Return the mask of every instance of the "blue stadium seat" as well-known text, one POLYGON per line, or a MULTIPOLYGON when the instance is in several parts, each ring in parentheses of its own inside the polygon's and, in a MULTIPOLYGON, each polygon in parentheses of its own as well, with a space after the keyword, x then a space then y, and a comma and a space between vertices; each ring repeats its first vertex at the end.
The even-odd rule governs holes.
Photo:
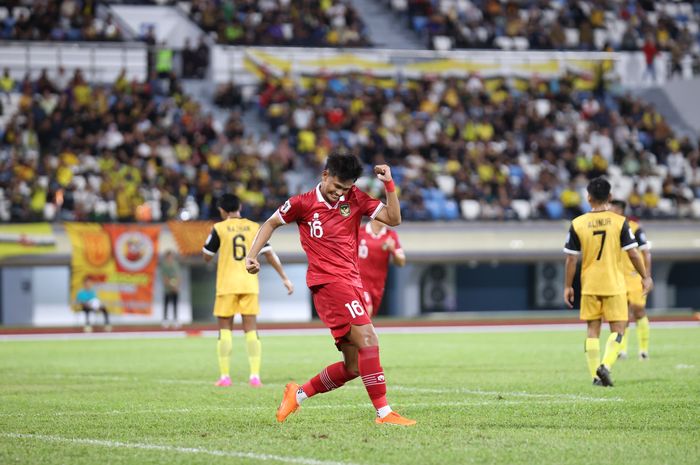
POLYGON ((545 207, 549 218, 552 219, 562 219, 564 211, 563 206, 560 201, 556 200, 552 200, 547 203, 545 207))
POLYGON ((417 32, 421 34, 425 31, 427 27, 428 21, 427 17, 420 16, 417 16, 413 17, 412 22, 413 29, 417 32))
POLYGON ((424 204, 426 208, 430 214, 430 220, 437 220, 441 219, 441 209, 439 201, 425 199, 424 204))
POLYGON ((444 220, 456 220, 460 218, 459 208, 457 202, 454 200, 446 200, 444 206, 444 220))

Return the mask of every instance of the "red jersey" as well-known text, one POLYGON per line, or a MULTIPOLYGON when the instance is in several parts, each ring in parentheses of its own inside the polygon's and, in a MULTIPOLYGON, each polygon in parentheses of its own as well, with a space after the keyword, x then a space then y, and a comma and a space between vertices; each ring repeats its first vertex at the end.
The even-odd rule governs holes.
POLYGON ((358 237, 359 243, 358 252, 360 273, 364 289, 369 291, 380 290, 384 289, 391 253, 384 245, 388 238, 392 238, 395 242, 395 251, 399 251, 401 247, 397 233, 393 230, 384 227, 376 236, 373 232, 369 223, 364 228, 360 228, 358 237))
POLYGON ((334 205, 330 205, 322 196, 319 184, 315 189, 291 198, 277 210, 277 214, 284 223, 297 222, 299 230, 301 244, 308 258, 307 283, 308 287, 334 282, 343 282, 361 288, 362 284, 358 267, 358 231, 363 215, 374 219, 384 206, 382 202, 371 197, 354 186, 334 205))

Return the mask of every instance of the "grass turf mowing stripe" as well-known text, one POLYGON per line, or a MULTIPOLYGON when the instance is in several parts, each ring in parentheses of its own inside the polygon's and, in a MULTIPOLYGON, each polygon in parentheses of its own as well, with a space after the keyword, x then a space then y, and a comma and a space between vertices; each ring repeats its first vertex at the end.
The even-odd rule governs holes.
POLYGON ((192 447, 183 447, 143 443, 136 443, 84 438, 71 438, 49 435, 14 433, 0 433, 0 437, 15 439, 30 439, 42 441, 48 441, 66 444, 84 445, 120 449, 136 449, 187 454, 198 454, 225 457, 250 459, 265 462, 278 462, 305 465, 359 465, 349 462, 327 461, 301 457, 285 456, 236 451, 215 450, 192 447))
MULTIPOLYGON (((489 391, 459 388, 438 388, 405 386, 392 384, 389 389, 402 392, 424 394, 463 394, 481 396, 506 396, 530 398, 541 398, 547 400, 557 399, 564 400, 599 402, 620 402, 624 399, 617 397, 597 397, 560 393, 549 394, 545 393, 533 393, 521 391, 489 391)), ((105 375, 84 375, 80 374, 70 375, 54 375, 47 375, 47 377, 59 379, 68 379, 73 378, 80 379, 89 378, 87 379, 132 382, 153 382, 169 384, 213 385, 210 381, 167 379, 159 379, 155 380, 105 375)), ((284 384, 265 383, 259 388, 277 389, 284 388, 284 384)), ((363 385, 344 385, 343 390, 366 390, 363 385)))
MULTIPOLYGON (((209 407, 193 409, 189 408, 169 409, 116 410, 100 411, 43 411, 34 413, 20 412, 0 413, 0 417, 38 417, 42 418, 48 416, 82 416, 135 415, 152 414, 161 415, 202 412, 267 411, 274 413, 274 408, 263 406, 232 406, 228 407, 209 407)), ((403 408, 440 408, 463 407, 474 407, 496 405, 550 404, 573 404, 584 401, 613 402, 622 400, 613 398, 609 399, 552 399, 530 400, 508 400, 504 398, 500 400, 452 401, 420 402, 398 402, 393 405, 403 408)), ((320 405, 310 405, 306 403, 302 406, 302 410, 326 410, 330 409, 367 410, 368 406, 362 403, 346 404, 336 404, 324 402, 320 405)))
MULTIPOLYGON (((452 326, 380 326, 376 328, 378 334, 457 334, 504 333, 524 333, 546 331, 573 331, 585 329, 585 324, 581 322, 563 323, 543 323, 524 324, 464 325, 456 324, 452 326)), ((208 337, 215 338, 219 335, 217 330, 199 330, 194 334, 190 334, 185 330, 170 331, 109 332, 85 333, 48 333, 26 334, 0 334, 0 342, 13 341, 87 340, 158 339, 177 339, 189 337, 208 337)), ((291 329, 259 329, 260 335, 266 337, 275 336, 286 337, 321 335, 327 335, 329 331, 324 328, 295 328, 291 329)), ((654 329, 664 328, 668 329, 697 328, 699 325, 697 321, 650 321, 654 329)))

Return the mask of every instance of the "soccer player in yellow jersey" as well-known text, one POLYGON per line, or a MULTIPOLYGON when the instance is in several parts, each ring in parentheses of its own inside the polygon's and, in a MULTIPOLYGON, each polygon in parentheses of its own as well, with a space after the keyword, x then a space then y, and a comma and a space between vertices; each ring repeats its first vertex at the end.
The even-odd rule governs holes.
POLYGON ((581 282, 581 300, 580 319, 587 322, 587 338, 585 342, 585 350, 588 366, 594 385, 613 386, 610 371, 618 356, 628 317, 623 258, 623 250, 627 253, 634 267, 642 277, 643 293, 647 294, 653 286, 653 281, 644 268, 643 262, 636 249, 638 245, 625 217, 612 212, 609 208, 611 185, 606 179, 598 177, 592 180, 587 188, 591 211, 574 219, 571 224, 564 251, 566 255, 564 297, 568 307, 573 308, 574 298, 573 282, 579 255, 582 255, 581 282), (602 317, 609 322, 611 333, 607 341, 604 355, 601 364, 599 341, 602 317))
MULTIPOLYGON (((624 257, 624 268, 627 292, 627 298, 630 315, 635 319, 638 343, 639 360, 647 360, 649 355, 650 324, 645 309, 647 297, 642 291, 642 280, 629 259, 624 257)), ((634 234, 644 261, 645 270, 651 276, 651 244, 646 238, 646 234, 637 222, 629 220, 630 231, 634 234)), ((622 200, 612 200, 611 205, 611 211, 624 216, 626 206, 626 202, 622 200)), ((627 358, 628 331, 623 337, 622 345, 619 357, 621 359, 627 358)))
MULTIPOLYGON (((217 346, 220 374, 216 386, 226 387, 231 385, 229 369, 232 340, 233 321, 235 314, 241 314, 250 368, 249 384, 254 387, 260 387, 261 344, 257 332, 257 316, 259 312, 259 281, 257 276, 247 273, 245 265, 245 258, 259 229, 259 224, 241 217, 241 201, 233 194, 224 194, 219 201, 218 208, 223 221, 216 223, 207 239, 202 251, 204 259, 208 262, 220 251, 217 269, 216 296, 213 314, 218 318, 219 336, 217 346)), ((293 285, 286 275, 280 262, 270 245, 266 244, 261 251, 280 276, 289 294, 293 292, 293 285)))

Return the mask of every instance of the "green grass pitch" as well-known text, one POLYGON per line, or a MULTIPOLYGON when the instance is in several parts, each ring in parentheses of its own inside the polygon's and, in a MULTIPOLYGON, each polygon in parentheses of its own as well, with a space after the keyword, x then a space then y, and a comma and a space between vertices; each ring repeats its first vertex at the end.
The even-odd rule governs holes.
MULTIPOLYGON (((388 381, 389 399, 395 410, 419 421, 415 428, 402 428, 373 424, 373 410, 358 379, 337 391, 311 398, 282 425, 273 417, 286 381, 303 382, 339 357, 329 336, 263 336, 263 389, 247 387, 247 363, 241 332, 234 333, 233 388, 214 388, 217 372, 214 338, 38 341, 0 341, 0 464, 244 464, 283 463, 317 465, 346 464, 451 464, 474 463, 515 464, 700 464, 700 328, 652 329, 652 360, 642 363, 633 358, 618 362, 613 371, 614 389, 590 386, 583 351, 584 327, 577 331, 381 335, 382 360, 388 381)), ((633 356, 637 342, 633 333, 629 347, 633 356)))

